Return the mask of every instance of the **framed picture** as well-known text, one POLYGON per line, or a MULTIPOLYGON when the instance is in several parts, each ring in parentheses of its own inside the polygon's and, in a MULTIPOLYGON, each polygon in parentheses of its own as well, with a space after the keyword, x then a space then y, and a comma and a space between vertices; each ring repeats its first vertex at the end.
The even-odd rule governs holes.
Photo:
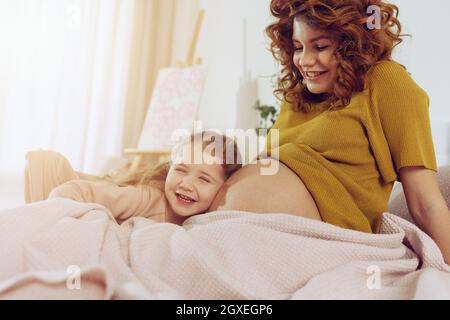
POLYGON ((185 129, 192 133, 194 122, 197 117, 198 110, 206 78, 206 68, 203 66, 191 66, 193 67, 175 68, 167 68, 161 69, 158 75, 144 125, 141 135, 138 147, 141 150, 170 150, 177 141, 171 139, 173 132, 180 129, 185 129))

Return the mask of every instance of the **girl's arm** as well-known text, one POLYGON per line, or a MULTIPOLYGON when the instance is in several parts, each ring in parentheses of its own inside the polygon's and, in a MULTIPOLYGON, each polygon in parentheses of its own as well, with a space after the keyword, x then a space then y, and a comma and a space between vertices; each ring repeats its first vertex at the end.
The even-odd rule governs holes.
POLYGON ((53 189, 50 193, 49 198, 54 198, 58 197, 71 199, 75 201, 89 203, 98 203, 109 209, 115 218, 120 221, 136 216, 157 218, 162 221, 165 211, 165 198, 163 192, 154 187, 132 186, 121 187, 107 181, 72 180, 61 185, 53 189))
POLYGON ((436 173, 432 170, 425 169, 424 167, 404 167, 399 170, 400 179, 403 187, 409 211, 416 224, 432 238, 440 248, 446 263, 450 265, 450 212, 445 200, 440 191, 436 173))

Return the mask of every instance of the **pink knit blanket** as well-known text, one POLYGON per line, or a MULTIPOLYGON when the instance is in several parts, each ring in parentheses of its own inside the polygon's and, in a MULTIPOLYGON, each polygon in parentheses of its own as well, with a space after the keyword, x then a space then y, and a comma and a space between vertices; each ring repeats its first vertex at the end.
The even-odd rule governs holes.
POLYGON ((100 205, 80 203, 65 199, 52 199, 12 209, 0 210, 0 299, 414 299, 450 299, 450 267, 446 265, 436 244, 414 225, 394 215, 384 213, 381 234, 372 235, 339 228, 325 223, 283 214, 259 214, 244 212, 214 212, 190 218, 183 226, 156 222, 143 218, 133 218, 120 225, 116 223, 110 212, 100 205))

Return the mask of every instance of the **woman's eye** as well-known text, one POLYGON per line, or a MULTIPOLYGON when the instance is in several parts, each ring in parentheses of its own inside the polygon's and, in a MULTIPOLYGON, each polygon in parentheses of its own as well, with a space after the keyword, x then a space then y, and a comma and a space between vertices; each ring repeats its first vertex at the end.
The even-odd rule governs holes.
POLYGON ((326 50, 326 49, 330 47, 328 46, 317 46, 317 50, 322 51, 326 50))
POLYGON ((180 168, 176 168, 175 171, 183 173, 185 173, 185 170, 180 168))
POLYGON ((298 52, 304 51, 303 50, 303 48, 301 47, 295 48, 295 51, 298 52))

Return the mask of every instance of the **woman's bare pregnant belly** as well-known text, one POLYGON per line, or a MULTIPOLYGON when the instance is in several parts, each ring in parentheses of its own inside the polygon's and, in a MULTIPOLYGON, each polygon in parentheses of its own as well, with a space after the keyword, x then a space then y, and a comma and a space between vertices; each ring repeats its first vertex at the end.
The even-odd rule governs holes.
POLYGON ((255 164, 249 164, 245 166, 232 175, 225 183, 215 198, 208 211, 225 210, 236 210, 263 213, 285 213, 312 219, 321 220, 319 211, 311 195, 299 177, 289 168, 277 160, 273 159, 265 159, 264 165, 260 161, 255 164), (278 164, 278 170, 273 175, 261 175, 261 171, 268 167, 267 161, 271 161, 272 166, 278 164))

